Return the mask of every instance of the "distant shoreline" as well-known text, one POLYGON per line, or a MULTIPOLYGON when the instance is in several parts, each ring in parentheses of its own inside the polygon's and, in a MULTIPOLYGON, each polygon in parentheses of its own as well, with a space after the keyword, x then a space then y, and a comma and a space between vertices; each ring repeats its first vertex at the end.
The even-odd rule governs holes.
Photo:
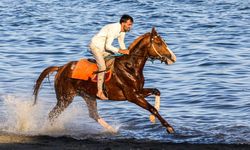
POLYGON ((145 141, 132 139, 110 140, 106 139, 102 140, 90 139, 79 140, 67 137, 61 137, 39 136, 30 136, 8 135, 0 135, 0 149, 8 150, 9 149, 22 149, 29 150, 34 149, 38 150, 47 149, 59 150, 66 149, 91 149, 96 150, 96 149, 100 150, 119 149, 149 149, 168 149, 173 150, 188 149, 195 150, 199 149, 203 150, 210 149, 214 149, 233 150, 231 149, 241 150, 250 149, 250 144, 201 144, 179 143, 172 143, 152 141, 145 141))

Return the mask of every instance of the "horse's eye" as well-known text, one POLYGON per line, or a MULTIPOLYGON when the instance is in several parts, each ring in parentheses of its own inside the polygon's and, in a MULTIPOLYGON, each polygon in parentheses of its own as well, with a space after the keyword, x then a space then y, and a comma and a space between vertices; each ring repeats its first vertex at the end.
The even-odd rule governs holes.
POLYGON ((155 43, 160 44, 162 43, 160 39, 159 38, 155 38, 154 41, 155 43))

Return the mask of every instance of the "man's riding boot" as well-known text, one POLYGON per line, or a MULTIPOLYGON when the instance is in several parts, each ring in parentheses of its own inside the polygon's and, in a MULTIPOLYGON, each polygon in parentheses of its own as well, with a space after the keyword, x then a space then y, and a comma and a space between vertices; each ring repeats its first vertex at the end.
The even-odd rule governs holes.
POLYGON ((100 72, 102 73, 98 73, 98 80, 97 85, 98 91, 96 96, 102 100, 107 100, 108 99, 105 95, 103 91, 103 86, 104 80, 105 72, 100 72))

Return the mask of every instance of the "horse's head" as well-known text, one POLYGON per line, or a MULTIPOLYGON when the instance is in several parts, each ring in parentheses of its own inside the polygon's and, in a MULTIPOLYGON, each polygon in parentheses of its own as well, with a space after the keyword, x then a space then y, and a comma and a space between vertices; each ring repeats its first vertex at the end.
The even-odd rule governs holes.
POLYGON ((164 62, 169 65, 174 63, 176 61, 176 57, 174 53, 169 49, 167 45, 161 37, 159 36, 154 27, 153 27, 151 32, 150 35, 150 41, 148 50, 148 54, 151 59, 157 59, 163 62, 164 62))

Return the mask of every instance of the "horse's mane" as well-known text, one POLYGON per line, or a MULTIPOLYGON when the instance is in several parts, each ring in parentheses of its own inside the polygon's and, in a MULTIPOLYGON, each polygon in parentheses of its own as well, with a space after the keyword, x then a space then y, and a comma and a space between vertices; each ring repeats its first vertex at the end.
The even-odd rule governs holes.
POLYGON ((149 33, 145 33, 145 34, 140 36, 135 40, 134 41, 131 45, 130 43, 130 46, 128 48, 129 50, 133 50, 142 39, 148 34, 151 34, 149 33))

